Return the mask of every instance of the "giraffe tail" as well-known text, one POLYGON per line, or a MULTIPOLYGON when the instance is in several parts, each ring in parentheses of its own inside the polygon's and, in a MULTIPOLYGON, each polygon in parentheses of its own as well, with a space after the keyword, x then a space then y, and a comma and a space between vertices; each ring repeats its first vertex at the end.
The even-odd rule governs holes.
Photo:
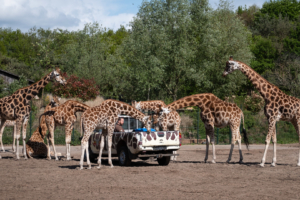
POLYGON ((244 115, 242 111, 243 128, 242 132, 243 134, 243 138, 247 148, 248 151, 249 149, 249 142, 246 130, 244 124, 244 115))

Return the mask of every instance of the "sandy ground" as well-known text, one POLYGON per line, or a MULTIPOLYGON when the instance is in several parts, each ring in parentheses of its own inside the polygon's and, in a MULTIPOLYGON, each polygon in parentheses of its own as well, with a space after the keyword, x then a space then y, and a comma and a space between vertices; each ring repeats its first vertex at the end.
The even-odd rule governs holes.
MULTIPOLYGON (((239 156, 236 146, 231 164, 226 164, 230 145, 216 145, 217 164, 204 163, 205 145, 185 145, 178 151, 180 155, 177 161, 171 163, 167 166, 158 166, 157 161, 147 161, 135 160, 131 167, 119 167, 116 157, 113 161, 115 168, 110 168, 105 157, 101 169, 83 170, 78 170, 80 153, 80 146, 71 147, 71 155, 74 156, 72 161, 59 161, 40 159, 16 160, 11 152, 0 153, 3 157, 0 161, 0 199, 100 199, 300 199, 299 189, 300 185, 300 167, 296 167, 298 156, 298 145, 278 145, 277 158, 278 166, 270 167, 273 154, 272 145, 268 152, 266 165, 263 169, 258 165, 263 155, 264 145, 250 145, 250 151, 244 150, 244 164, 238 164, 239 156)), ((57 150, 65 154, 65 146, 58 146, 57 150)), ((209 162, 213 156, 210 150, 209 162)), ((6 146, 5 150, 10 150, 11 146, 6 146)), ((98 165, 94 162, 93 167, 98 165)))

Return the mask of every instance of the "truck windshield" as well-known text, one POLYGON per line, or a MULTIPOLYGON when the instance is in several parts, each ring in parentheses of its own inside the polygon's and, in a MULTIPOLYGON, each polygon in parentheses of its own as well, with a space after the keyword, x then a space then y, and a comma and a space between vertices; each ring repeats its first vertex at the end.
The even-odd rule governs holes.
POLYGON ((136 119, 132 118, 130 118, 130 129, 136 129, 137 128, 136 125, 136 119))
POLYGON ((124 130, 130 129, 129 128, 128 123, 129 125, 128 120, 128 118, 124 118, 124 124, 122 126, 124 130))

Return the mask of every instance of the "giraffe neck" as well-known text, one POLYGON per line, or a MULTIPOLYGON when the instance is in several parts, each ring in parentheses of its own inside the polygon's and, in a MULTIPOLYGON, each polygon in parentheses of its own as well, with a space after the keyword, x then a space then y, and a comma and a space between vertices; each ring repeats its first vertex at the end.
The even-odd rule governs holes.
POLYGON ((240 67, 239 68, 242 73, 251 81, 254 86, 259 92, 265 100, 266 101, 268 101, 270 97, 270 92, 273 91, 281 93, 285 95, 278 87, 272 84, 265 79, 250 67, 247 65, 241 62, 236 61, 238 62, 240 67))
POLYGON ((145 115, 141 112, 132 107, 128 107, 127 109, 120 109, 121 113, 129 116, 139 120, 142 121, 144 120, 145 115))
POLYGON ((26 101, 27 105, 31 99, 38 94, 40 90, 44 88, 49 82, 51 77, 50 74, 52 73, 49 73, 49 74, 42 78, 42 79, 31 85, 20 89, 16 91, 13 95, 17 95, 19 94, 23 97, 23 101, 26 101))
POLYGON ((160 106, 166 106, 166 104, 162 101, 146 101, 144 102, 140 102, 140 104, 141 108, 145 110, 149 110, 153 111, 157 113, 160 111, 160 106))
POLYGON ((175 111, 182 108, 187 107, 194 106, 198 106, 202 111, 203 109, 203 108, 212 102, 218 100, 218 101, 222 101, 212 94, 208 93, 204 93, 202 94, 198 94, 185 97, 178 100, 168 105, 167 106, 168 109, 172 111, 175 111))
POLYGON ((73 102, 74 106, 74 113, 79 112, 83 112, 88 109, 90 108, 90 107, 84 104, 77 102, 73 102))

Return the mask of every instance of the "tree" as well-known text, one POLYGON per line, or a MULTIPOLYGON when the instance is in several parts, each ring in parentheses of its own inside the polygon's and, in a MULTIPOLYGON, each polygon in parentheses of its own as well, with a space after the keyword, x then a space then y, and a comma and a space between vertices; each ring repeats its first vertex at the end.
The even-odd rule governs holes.
POLYGON ((235 59, 249 64, 254 55, 250 52, 251 36, 251 32, 246 28, 241 20, 236 16, 230 3, 226 1, 221 0, 217 9, 208 13, 208 24, 200 47, 201 51, 198 55, 200 56, 198 65, 199 71, 193 75, 200 92, 210 92, 219 97, 229 96, 238 93, 241 89, 243 84, 246 84, 246 78, 238 72, 227 78, 223 78, 221 75, 224 70, 226 61, 228 60, 230 55, 233 55, 235 59))
MULTIPOLYGON (((173 100, 177 100, 179 91, 184 87, 186 83, 194 80, 191 76, 194 67, 196 48, 196 40, 193 29, 193 21, 191 17, 191 3, 187 0, 178 0, 174 1, 168 0, 165 1, 153 0, 149 2, 143 2, 138 13, 136 18, 129 24, 132 28, 129 36, 123 43, 123 56, 128 67, 127 75, 134 86, 130 89, 130 98, 145 99, 164 98, 167 96, 171 96, 173 100)), ((198 1, 202 5, 207 7, 207 1, 198 1)), ((198 17, 206 18, 204 15, 198 17)))

